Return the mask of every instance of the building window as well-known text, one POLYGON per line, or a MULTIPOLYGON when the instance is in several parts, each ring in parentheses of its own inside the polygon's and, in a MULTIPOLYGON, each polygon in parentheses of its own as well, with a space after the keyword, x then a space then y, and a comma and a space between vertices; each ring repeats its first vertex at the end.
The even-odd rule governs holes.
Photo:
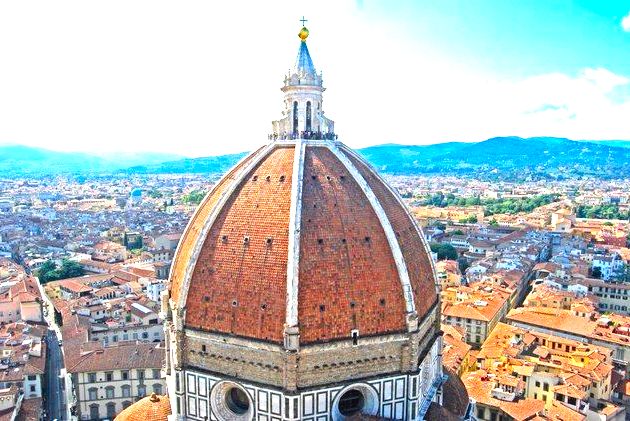
POLYGON ((106 392, 106 398, 107 398, 111 399, 115 397, 114 388, 113 386, 109 386, 105 388, 106 392))
POLYGON ((95 383, 96 381, 96 373, 88 373, 88 382, 91 383, 95 383))
POLYGON ((307 101, 306 108, 306 131, 311 131, 311 102, 309 101, 307 101))
POLYGON ((344 416, 349 417, 356 414, 360 413, 363 409, 365 405, 365 398, 361 391, 355 389, 351 389, 344 393, 339 400, 338 407, 340 413, 344 416))
POLYGON ((129 378, 129 371, 125 370, 121 372, 122 381, 123 380, 128 380, 129 378))
POLYGON ((113 419, 116 415, 115 403, 110 402, 109 404, 108 402, 106 406, 107 410, 107 416, 109 419, 113 419))
POLYGON ((89 400, 96 400, 98 399, 97 394, 97 389, 95 388, 91 388, 89 389, 88 390, 88 396, 89 400))
POLYGON ((146 386, 142 385, 139 385, 138 388, 138 397, 144 397, 146 394, 146 386))
POLYGON ((617 348, 616 351, 616 359, 621 360, 625 359, 624 358, 624 349, 622 348, 617 348))
POLYGON ((543 383, 543 391, 547 392, 548 390, 549 392, 549 384, 547 383, 543 383))
POLYGON ((161 376, 161 370, 159 369, 152 369, 153 379, 159 379, 161 376))
POLYGON ((105 375, 106 381, 109 382, 113 381, 113 372, 106 372, 105 375))
POLYGON ((30 392, 35 392, 35 385, 30 385, 30 392))
POLYGON ((131 387, 128 385, 123 385, 121 388, 122 392, 122 396, 125 397, 131 397, 131 387))
POLYGON ((297 134, 298 130, 298 102, 296 101, 294 101, 293 106, 293 130, 294 134, 297 134))
POLYGON ((162 393, 162 385, 158 383, 156 383, 152 385, 153 393, 158 394, 156 395, 161 395, 162 393))
POLYGON ((143 380, 145 377, 145 371, 143 370, 137 370, 137 373, 138 379, 143 380))
POLYGON ((540 382, 538 381, 536 381, 535 384, 536 387, 540 387, 540 382))
POLYGON ((92 404, 89 406, 90 418, 91 419, 96 419, 94 420, 100 419, 99 406, 98 404, 92 404))

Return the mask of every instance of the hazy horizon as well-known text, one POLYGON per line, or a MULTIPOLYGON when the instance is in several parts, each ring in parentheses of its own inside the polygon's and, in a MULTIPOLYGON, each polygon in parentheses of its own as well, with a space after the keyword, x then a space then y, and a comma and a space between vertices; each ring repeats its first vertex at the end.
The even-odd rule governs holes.
MULTIPOLYGON (((149 156, 164 156, 168 158, 172 157, 175 159, 200 158, 214 156, 232 155, 236 154, 249 153, 256 148, 223 153, 199 155, 189 155, 173 152, 164 152, 149 150, 127 151, 96 151, 74 150, 66 150, 35 146, 20 144, 13 144, 9 143, 5 144, 0 143, 0 147, 31 147, 54 152, 87 154, 92 156, 110 159, 120 156, 129 157, 146 155, 149 156)), ((477 141, 449 141, 420 144, 389 142, 385 142, 362 146, 361 148, 366 148, 378 146, 397 145, 414 147, 415 146, 428 146, 452 143, 476 143, 478 142, 477 141)), ((567 139, 572 141, 581 142, 627 142, 630 146, 630 139, 602 139, 598 140, 586 139, 567 139)), ((481 140, 481 142, 494 138, 523 137, 521 136, 494 136, 490 138, 481 140)), ((541 136, 541 138, 555 138, 551 136, 541 136)), ((260 145, 268 142, 268 140, 264 140, 260 145)))

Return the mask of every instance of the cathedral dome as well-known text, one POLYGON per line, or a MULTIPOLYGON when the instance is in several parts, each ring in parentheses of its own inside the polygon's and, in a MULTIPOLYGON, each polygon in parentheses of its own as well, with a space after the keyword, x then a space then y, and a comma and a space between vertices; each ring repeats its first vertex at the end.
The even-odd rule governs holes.
POLYGON ((420 229, 396 192, 357 154, 338 140, 333 120, 323 114, 323 78, 315 70, 303 32, 295 66, 284 79, 282 119, 273 121, 267 144, 249 155, 222 177, 203 200, 182 235, 171 267, 170 288, 161 294, 161 315, 164 321, 167 387, 176 416, 185 419, 217 419, 223 421, 248 421, 254 419, 322 419, 344 421, 366 416, 387 419, 423 419, 432 401, 439 402, 442 381, 440 309, 435 272, 428 247, 420 229))
POLYGON ((154 393, 150 396, 146 397, 131 405, 116 416, 115 421, 166 421, 171 413, 170 403, 167 395, 159 396, 154 393))
POLYGON ((174 307, 180 312, 184 328, 248 338, 276 343, 286 343, 287 330, 296 329, 300 345, 344 339, 412 331, 437 303, 436 285, 429 250, 420 230, 399 197, 367 163, 349 148, 334 140, 302 140, 275 141, 248 156, 221 179, 201 203, 183 235, 172 266, 170 296, 174 307))

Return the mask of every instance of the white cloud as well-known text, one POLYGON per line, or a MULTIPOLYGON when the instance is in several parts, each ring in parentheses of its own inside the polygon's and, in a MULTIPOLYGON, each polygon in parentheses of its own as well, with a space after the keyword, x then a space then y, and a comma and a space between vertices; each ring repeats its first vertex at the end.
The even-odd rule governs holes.
POLYGON ((358 12, 355 2, 334 0, 309 3, 286 0, 276 8, 266 2, 248 1, 245 14, 242 2, 210 2, 193 0, 180 4, 157 0, 113 0, 104 4, 77 0, 61 4, 12 2, 0 2, 0 38, 7 41, 0 44, 0 143, 22 143, 64 150, 138 150, 167 151, 194 156, 251 150, 266 141, 271 121, 280 117, 283 96, 279 90, 285 72, 292 65, 298 46, 299 17, 305 14, 311 34, 308 42, 316 67, 324 72, 326 115, 335 120, 342 141, 356 147, 392 141, 406 143, 479 140, 499 135, 544 135, 599 139, 630 139, 630 98, 627 94, 628 79, 603 68, 585 69, 576 75, 553 73, 516 80, 500 80, 494 75, 475 72, 450 58, 417 43, 398 23, 372 16, 364 9, 358 12))
POLYGON ((629 80, 628 78, 615 74, 604 68, 595 68, 597 69, 587 68, 582 71, 581 77, 591 82, 600 88, 605 93, 611 92, 614 88, 628 84, 629 80))
POLYGON ((622 19, 621 24, 621 25, 624 31, 629 32, 630 32, 630 12, 622 19))

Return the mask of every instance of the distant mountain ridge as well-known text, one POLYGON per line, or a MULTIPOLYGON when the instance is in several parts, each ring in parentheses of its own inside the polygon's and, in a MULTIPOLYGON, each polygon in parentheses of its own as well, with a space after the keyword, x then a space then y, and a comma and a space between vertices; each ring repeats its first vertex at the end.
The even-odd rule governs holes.
POLYGON ((382 145, 370 147, 358 150, 363 156, 382 172, 401 175, 437 173, 444 174, 474 175, 489 178, 521 179, 526 178, 560 178, 580 176, 594 176, 608 178, 630 177, 630 142, 626 142, 628 147, 610 146, 603 142, 575 141, 563 138, 543 137, 528 138, 512 137, 496 137, 481 142, 471 143, 449 143, 426 146, 382 145))
MULTIPOLYGON (((357 151, 382 173, 399 175, 446 174, 478 177, 492 179, 533 179, 550 178, 554 179, 579 176, 590 176, 608 178, 619 178, 630 177, 630 141, 575 141, 563 138, 546 137, 524 138, 512 137, 498 137, 475 143, 453 142, 425 145, 384 144, 362 148, 357 151)), ((112 173, 125 174, 204 173, 223 174, 247 153, 242 153, 195 158, 180 158, 166 154, 155 154, 151 153, 123 156, 101 157, 83 153, 66 153, 22 146, 0 146, 0 171, 6 176, 65 174, 112 173)))
POLYGON ((7 176, 44 176, 62 174, 111 173, 139 164, 148 164, 152 165, 183 158, 179 155, 149 152, 145 153, 114 153, 97 155, 79 152, 62 152, 21 145, 0 145, 0 174, 7 176))

